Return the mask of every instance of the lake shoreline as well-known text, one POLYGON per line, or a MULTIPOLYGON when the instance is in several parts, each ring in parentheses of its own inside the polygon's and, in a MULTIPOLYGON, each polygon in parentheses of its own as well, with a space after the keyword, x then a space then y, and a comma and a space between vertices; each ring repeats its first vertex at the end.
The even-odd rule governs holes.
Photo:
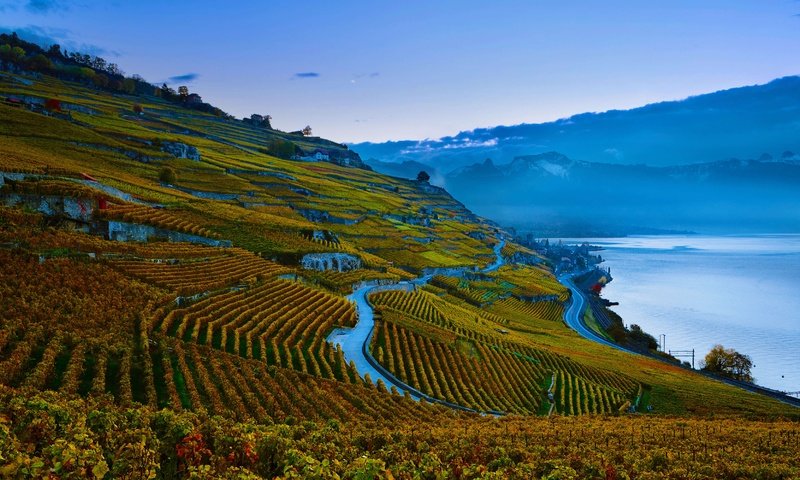
POLYGON ((751 356, 756 364, 753 370, 757 384, 778 391, 800 391, 800 361, 790 353, 800 349, 800 331, 796 324, 800 301, 793 288, 795 278, 800 278, 800 235, 792 234, 765 235, 689 236, 660 236, 584 239, 563 239, 564 243, 588 243, 602 247, 603 266, 611 268, 615 280, 603 290, 603 297, 620 303, 610 308, 628 324, 635 323, 656 338, 666 334, 666 350, 695 350, 697 364, 714 344, 719 343, 751 356))

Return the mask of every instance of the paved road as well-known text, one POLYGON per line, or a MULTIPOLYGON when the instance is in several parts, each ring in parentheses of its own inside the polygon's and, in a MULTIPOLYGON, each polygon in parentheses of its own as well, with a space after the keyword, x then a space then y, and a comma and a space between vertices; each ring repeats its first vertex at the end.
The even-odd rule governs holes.
MULTIPOLYGON (((406 392, 416 400, 423 398, 455 408, 470 410, 460 406, 446 403, 428 396, 401 381, 377 363, 371 356, 369 352, 369 344, 371 340, 374 327, 374 312, 372 306, 369 302, 368 296, 375 291, 400 290, 412 290, 427 283, 434 276, 429 274, 421 276, 409 281, 404 281, 386 285, 367 285, 359 288, 346 298, 355 303, 358 316, 358 322, 354 328, 337 328, 328 336, 327 341, 335 345, 341 345, 346 362, 353 361, 359 374, 363 377, 367 373, 375 384, 378 379, 382 380, 389 389, 393 384, 401 393, 406 392)), ((498 241, 494 248, 496 260, 480 272, 488 273, 495 271, 506 263, 500 252, 507 242, 499 236, 498 241)))
POLYGON ((506 244, 506 240, 499 238, 497 243, 494 248, 496 259, 493 263, 482 270, 483 273, 489 273, 497 270, 506 263, 502 256, 501 252, 506 244))
POLYGON ((635 353, 607 340, 586 326, 583 320, 583 315, 586 305, 586 300, 583 294, 574 284, 572 280, 572 275, 563 275, 559 277, 559 281, 570 289, 572 295, 572 299, 568 309, 564 312, 564 319, 566 324, 586 339, 623 351, 630 353, 635 353))
POLYGON ((416 400, 420 399, 419 393, 403 384, 394 376, 384 374, 385 370, 379 371, 368 357, 364 349, 368 347, 374 327, 374 311, 367 298, 370 293, 379 288, 383 290, 400 290, 414 287, 409 281, 381 287, 370 285, 364 286, 358 289, 346 298, 355 303, 358 314, 358 322, 353 329, 338 328, 333 331, 327 339, 330 343, 341 346, 346 362, 353 361, 357 370, 362 377, 367 373, 375 384, 380 378, 389 389, 393 384, 402 393, 407 392, 416 400))

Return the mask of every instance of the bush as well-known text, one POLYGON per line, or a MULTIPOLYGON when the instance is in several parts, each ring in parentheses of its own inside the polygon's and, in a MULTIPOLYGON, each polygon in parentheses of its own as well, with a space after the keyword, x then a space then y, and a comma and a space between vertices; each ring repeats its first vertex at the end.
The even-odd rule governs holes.
POLYGON ((159 174, 159 179, 161 183, 168 184, 174 184, 177 180, 177 174, 175 170, 170 167, 164 167, 159 174))
POLYGON ((44 105, 46 110, 51 111, 51 112, 56 111, 60 112, 62 109, 60 100, 54 98, 50 98, 46 100, 44 105))

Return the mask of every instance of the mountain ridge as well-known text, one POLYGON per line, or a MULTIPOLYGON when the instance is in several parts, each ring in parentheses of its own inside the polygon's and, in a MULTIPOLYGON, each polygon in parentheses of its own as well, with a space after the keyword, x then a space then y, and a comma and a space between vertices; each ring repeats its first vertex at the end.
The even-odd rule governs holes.
POLYGON ((708 162, 733 157, 758 157, 766 152, 779 157, 783 151, 800 151, 800 127, 795 120, 800 110, 800 76, 786 76, 761 85, 742 86, 694 96, 681 100, 664 101, 630 109, 582 113, 550 122, 479 128, 436 139, 349 144, 366 159, 387 162, 417 161, 447 171, 490 157, 497 161, 507 161, 517 156, 554 150, 583 161, 629 164, 667 165, 708 162))

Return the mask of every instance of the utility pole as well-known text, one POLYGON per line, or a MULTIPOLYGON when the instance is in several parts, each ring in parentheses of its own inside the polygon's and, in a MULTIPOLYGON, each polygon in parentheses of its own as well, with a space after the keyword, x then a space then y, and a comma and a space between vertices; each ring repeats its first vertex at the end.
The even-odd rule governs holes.
POLYGON ((691 358, 692 364, 692 369, 695 369, 695 349, 690 350, 678 350, 674 351, 670 350, 668 353, 672 356, 678 358, 691 358))

